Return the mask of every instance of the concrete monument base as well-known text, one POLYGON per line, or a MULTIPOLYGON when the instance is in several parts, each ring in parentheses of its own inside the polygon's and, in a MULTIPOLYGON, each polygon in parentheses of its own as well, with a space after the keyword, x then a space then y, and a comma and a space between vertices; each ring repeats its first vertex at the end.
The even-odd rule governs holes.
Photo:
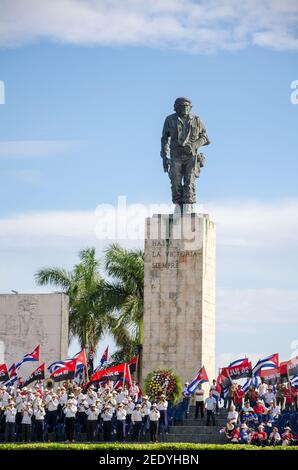
POLYGON ((178 215, 159 214, 146 219, 145 250, 144 322, 144 333, 142 375, 143 380, 149 372, 159 367, 172 368, 181 378, 183 382, 191 380, 198 371, 204 364, 210 381, 214 378, 215 368, 215 267, 216 245, 215 225, 206 214, 189 214, 182 217, 178 215))

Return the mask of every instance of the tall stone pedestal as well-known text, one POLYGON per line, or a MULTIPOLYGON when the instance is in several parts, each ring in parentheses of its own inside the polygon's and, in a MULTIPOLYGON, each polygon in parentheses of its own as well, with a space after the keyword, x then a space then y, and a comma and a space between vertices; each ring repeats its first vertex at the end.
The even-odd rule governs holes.
POLYGON ((159 214, 146 219, 145 250, 144 330, 142 375, 143 380, 149 372, 158 367, 172 368, 181 378, 184 382, 192 379, 200 367, 204 364, 210 381, 214 378, 215 368, 215 259, 216 243, 215 226, 208 215, 190 214, 182 217, 174 215, 159 214))

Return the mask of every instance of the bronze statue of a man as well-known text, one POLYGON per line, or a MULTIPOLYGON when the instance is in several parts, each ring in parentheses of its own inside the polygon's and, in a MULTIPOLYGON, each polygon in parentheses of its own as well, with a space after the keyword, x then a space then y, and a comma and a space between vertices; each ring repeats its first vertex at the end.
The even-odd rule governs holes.
POLYGON ((204 155, 197 152, 199 148, 210 143, 204 125, 198 116, 191 114, 192 104, 188 98, 180 97, 175 100, 174 108, 175 112, 167 117, 164 124, 161 141, 161 156, 163 160, 163 167, 165 172, 168 172, 171 181, 172 197, 172 201, 175 205, 175 212, 192 212, 192 206, 196 201, 195 184, 195 180, 199 175, 200 169, 204 164, 204 155))

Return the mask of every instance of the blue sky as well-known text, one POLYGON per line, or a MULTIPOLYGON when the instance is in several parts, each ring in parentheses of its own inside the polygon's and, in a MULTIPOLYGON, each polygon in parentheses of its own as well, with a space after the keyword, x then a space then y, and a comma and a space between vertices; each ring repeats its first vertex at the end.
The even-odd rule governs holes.
MULTIPOLYGON (((96 245, 100 253, 106 242, 97 240, 88 225, 97 205, 104 203, 116 204, 119 195, 125 195, 129 203, 168 203, 170 199, 169 181, 162 171, 160 156, 160 136, 164 117, 172 111, 174 99, 178 96, 189 96, 193 101, 193 109, 205 122, 211 142, 206 151, 206 164, 198 184, 199 201, 215 220, 218 230, 217 295, 217 349, 218 363, 245 351, 253 357, 278 351, 287 359, 297 346, 293 345, 298 337, 297 325, 298 231, 297 146, 298 105, 291 104, 291 83, 298 78, 298 46, 295 2, 269 2, 268 23, 255 17, 253 1, 244 2, 248 19, 234 2, 225 0, 221 19, 214 18, 217 2, 200 2, 209 28, 202 37, 199 21, 197 26, 188 14, 197 2, 185 0, 162 3, 166 11, 160 12, 155 1, 128 2, 125 14, 115 2, 76 2, 63 0, 65 12, 51 22, 59 12, 59 2, 45 2, 34 10, 32 1, 24 0, 23 16, 19 15, 20 4, 0 0, 4 13, 0 29, 0 79, 5 83, 5 104, 0 106, 0 199, 0 292, 16 289, 22 292, 41 291, 33 282, 33 274, 39 267, 51 264, 73 266, 79 249, 87 245, 96 245), (92 17, 106 22, 105 11, 110 11, 110 28, 96 29, 92 17), (182 32, 179 21, 179 8, 186 8, 182 32), (149 7, 154 8, 154 24, 148 20, 153 14, 149 7), (12 17, 15 21, 13 29, 7 26, 12 17), (133 22, 133 12, 138 11, 137 23, 133 22), (249 14, 257 26, 251 27, 249 14), (141 22, 143 29, 135 27, 141 22)), ((260 17, 265 2, 259 1, 260 17)))

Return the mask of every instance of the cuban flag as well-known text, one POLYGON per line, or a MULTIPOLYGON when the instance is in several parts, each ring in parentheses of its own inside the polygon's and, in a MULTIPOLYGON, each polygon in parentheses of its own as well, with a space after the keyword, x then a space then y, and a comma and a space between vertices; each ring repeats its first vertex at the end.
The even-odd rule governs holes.
POLYGON ((243 366, 248 364, 249 362, 248 358, 245 357, 245 358, 238 359, 233 361, 233 362, 230 363, 228 367, 233 367, 241 365, 243 365, 243 366))
POLYGON ((108 356, 109 346, 107 346, 100 360, 100 362, 96 369, 95 368, 94 372, 97 372, 103 369, 108 360, 108 356))
POLYGON ((84 372, 87 368, 87 362, 86 349, 84 348, 76 354, 74 355, 72 359, 76 359, 75 381, 76 383, 81 384, 84 380, 84 372))
POLYGON ((250 386, 253 386, 254 388, 258 388, 261 383, 261 379, 260 376, 256 375, 251 378, 248 378, 246 382, 243 384, 242 389, 245 393, 248 391, 250 386))
POLYGON ((23 363, 28 362, 37 362, 39 361, 40 349, 40 345, 38 345, 33 351, 32 353, 28 354, 25 355, 21 361, 15 364, 17 370, 18 369, 19 369, 23 363))
POLYGON ((190 395, 194 393, 200 384, 210 381, 209 380, 205 369, 204 366, 203 366, 197 375, 188 386, 185 393, 186 395, 190 395))
POLYGON ((82 365, 83 367, 87 367, 87 360, 86 351, 84 347, 81 351, 74 355, 72 359, 76 359, 77 361, 77 366, 82 365))
POLYGON ((66 364, 72 361, 72 359, 68 359, 70 360, 62 361, 58 361, 54 362, 49 366, 47 368, 48 372, 49 371, 51 375, 52 374, 57 370, 62 368, 66 366, 66 364))
POLYGON ((298 374, 297 374, 293 376, 290 381, 292 387, 294 387, 298 386, 298 374))
POLYGON ((18 380, 17 372, 17 368, 15 363, 10 367, 9 371, 9 375, 10 377, 8 381, 6 383, 5 381, 5 386, 9 387, 14 385, 13 384, 18 380))
POLYGON ((279 357, 278 353, 269 356, 263 359, 259 360, 252 370, 252 375, 255 376, 260 376, 260 373, 262 369, 275 369, 279 367, 279 357))

